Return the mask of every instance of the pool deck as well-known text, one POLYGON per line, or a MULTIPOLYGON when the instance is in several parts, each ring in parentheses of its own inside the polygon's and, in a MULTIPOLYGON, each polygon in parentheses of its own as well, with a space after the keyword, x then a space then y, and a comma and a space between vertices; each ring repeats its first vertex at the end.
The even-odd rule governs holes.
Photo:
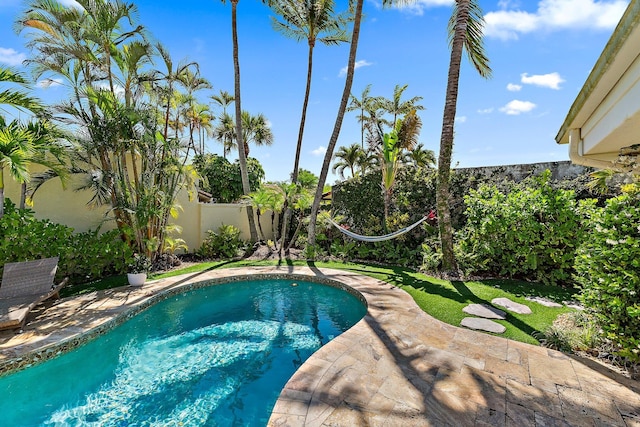
POLYGON ((319 268, 282 266, 223 269, 183 275, 147 283, 142 288, 124 287, 49 302, 32 311, 23 333, 0 332, 0 372, 56 354, 65 346, 75 346, 95 330, 105 330, 124 319, 127 313, 149 304, 166 291, 173 292, 197 282, 256 274, 299 275, 341 282, 361 293, 367 301, 369 311, 361 321, 320 349, 306 361, 290 379, 281 393, 269 421, 270 426, 640 426, 640 382, 628 379, 594 362, 559 352, 445 324, 424 313, 407 293, 387 283, 351 272, 319 268))

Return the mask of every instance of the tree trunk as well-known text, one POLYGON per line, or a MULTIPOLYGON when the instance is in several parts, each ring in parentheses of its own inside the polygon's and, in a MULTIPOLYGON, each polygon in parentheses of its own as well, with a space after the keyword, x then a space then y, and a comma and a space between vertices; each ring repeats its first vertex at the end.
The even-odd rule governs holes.
POLYGON ((27 187, 27 183, 22 183, 21 185, 21 189, 20 202, 19 209, 25 209, 26 205, 26 199, 27 187))
POLYGON ((451 161, 454 138, 454 125, 457 105, 458 87, 461 61, 466 31, 467 22, 469 11, 469 0, 458 0, 458 11, 452 44, 444 111, 438 163, 438 174, 436 192, 436 199, 438 218, 438 225, 443 258, 442 270, 446 272, 455 272, 457 268, 453 247, 453 233, 450 208, 450 192, 449 188, 450 180, 451 161))
MULTIPOLYGON (((309 39, 308 64, 308 69, 305 95, 303 103, 299 132, 294 162, 294 168, 292 173, 291 182, 296 185, 299 172, 299 164, 305 124, 312 79, 314 41, 309 39)), ((288 235, 291 221, 292 211, 288 206, 288 202, 285 201, 285 209, 282 232, 282 237, 279 254, 282 256, 282 250, 285 244, 286 238, 288 235)), ((289 248, 291 245, 291 241, 288 246, 289 248)))
POLYGON ((5 200, 4 191, 4 168, 1 163, 0 166, 0 218, 2 218, 4 214, 4 204, 5 200))
POLYGON ((310 221, 308 229, 308 245, 311 246, 315 245, 316 229, 316 221, 328 172, 334 149, 338 139, 342 123, 352 87, 355 64, 362 14, 363 4, 364 0, 357 0, 354 18, 354 23, 347 70, 346 80, 341 101, 331 137, 325 155, 310 215, 310 221))
MULTIPOLYGON (((232 14, 232 28, 233 50, 234 72, 236 134, 243 191, 244 195, 248 195, 251 192, 248 175, 242 129, 240 86, 240 71, 238 51, 237 22, 237 8, 238 0, 231 0, 232 14)), ((252 206, 247 206, 247 212, 250 231, 250 238, 252 243, 257 241, 258 237, 256 227, 252 206)))

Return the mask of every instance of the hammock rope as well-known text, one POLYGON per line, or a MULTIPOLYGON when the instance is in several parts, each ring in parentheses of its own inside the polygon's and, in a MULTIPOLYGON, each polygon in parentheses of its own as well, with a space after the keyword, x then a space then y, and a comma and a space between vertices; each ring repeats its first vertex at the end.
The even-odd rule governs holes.
POLYGON ((419 220, 415 223, 391 233, 385 235, 377 236, 367 236, 358 234, 350 231, 344 228, 330 218, 329 217, 329 221, 341 232, 347 236, 356 240, 367 242, 379 242, 392 239, 397 237, 408 232, 419 225, 424 221, 428 219, 428 216, 425 216, 419 220))

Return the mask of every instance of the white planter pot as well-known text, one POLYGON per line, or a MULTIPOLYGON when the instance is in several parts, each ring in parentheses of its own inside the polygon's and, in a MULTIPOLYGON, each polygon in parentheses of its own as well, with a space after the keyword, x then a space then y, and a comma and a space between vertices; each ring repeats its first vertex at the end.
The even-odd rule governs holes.
POLYGON ((142 286, 146 280, 147 278, 147 273, 127 273, 127 277, 128 279, 129 285, 134 286, 142 286))

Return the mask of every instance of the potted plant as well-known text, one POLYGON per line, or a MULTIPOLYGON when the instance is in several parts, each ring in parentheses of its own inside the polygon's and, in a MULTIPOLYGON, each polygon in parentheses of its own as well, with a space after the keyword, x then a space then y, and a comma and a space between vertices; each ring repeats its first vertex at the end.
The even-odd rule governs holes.
POLYGON ((147 278, 147 274, 151 267, 151 260, 144 254, 135 253, 132 260, 128 266, 128 274, 127 272, 128 283, 132 286, 142 286, 147 278))

